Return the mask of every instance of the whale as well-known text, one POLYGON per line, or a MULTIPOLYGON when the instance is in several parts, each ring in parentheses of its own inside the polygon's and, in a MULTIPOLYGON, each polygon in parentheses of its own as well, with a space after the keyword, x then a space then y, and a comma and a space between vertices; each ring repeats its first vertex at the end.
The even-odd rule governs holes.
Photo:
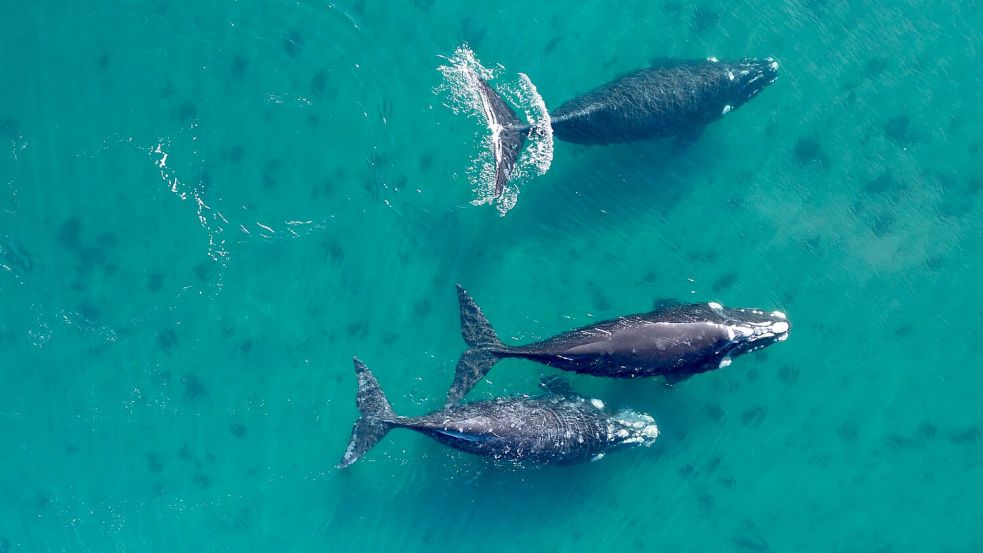
MULTIPOLYGON (((690 143, 702 133, 706 126, 745 104, 777 79, 779 64, 772 58, 748 58, 732 61, 721 61, 712 57, 704 60, 661 60, 648 67, 625 74, 608 83, 570 100, 549 112, 549 123, 553 136, 561 140, 584 145, 605 145, 676 136, 681 146, 690 143)), ((491 143, 495 164, 495 197, 501 195, 515 168, 525 142, 534 133, 543 133, 543 126, 523 123, 512 108, 484 79, 475 75, 482 111, 492 132, 491 143)))
POLYGON ((790 330, 789 318, 783 312, 749 308, 727 308, 715 302, 688 304, 667 302, 650 312, 620 317, 572 330, 547 339, 526 345, 508 346, 501 341, 478 305, 463 287, 457 285, 462 336, 469 347, 459 359, 445 405, 455 405, 485 376, 495 363, 504 358, 525 359, 562 370, 602 377, 625 378, 661 376, 669 385, 679 383, 697 374, 729 366, 735 358, 786 340, 790 330))
POLYGON ((359 417, 354 425, 350 441, 338 466, 343 469, 354 463, 393 429, 400 428, 416 431, 457 450, 519 465, 570 464, 603 458, 608 452, 634 446, 651 446, 659 435, 659 429, 650 415, 626 409, 611 414, 602 401, 578 396, 563 379, 545 380, 542 385, 546 391, 541 397, 523 396, 480 401, 454 405, 419 417, 398 416, 393 411, 376 378, 364 363, 355 357, 354 364, 358 387, 356 399, 359 417))

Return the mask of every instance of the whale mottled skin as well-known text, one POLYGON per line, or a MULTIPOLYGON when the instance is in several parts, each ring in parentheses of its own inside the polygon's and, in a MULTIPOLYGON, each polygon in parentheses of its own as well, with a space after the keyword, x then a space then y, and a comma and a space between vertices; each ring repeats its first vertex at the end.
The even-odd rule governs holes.
POLYGON ((394 414, 374 375, 356 358, 354 362, 358 385, 357 401, 360 417, 355 423, 349 445, 338 467, 343 468, 355 462, 393 428, 405 428, 419 432, 455 449, 478 455, 523 463, 542 464, 569 464, 600 458, 607 452, 628 446, 651 445, 658 436, 658 429, 651 416, 628 410, 609 415, 603 403, 595 399, 589 400, 575 394, 560 381, 547 385, 548 394, 537 398, 524 397, 504 398, 456 405, 419 417, 402 417, 394 414))
MULTIPOLYGON (((773 58, 724 61, 710 58, 706 60, 661 62, 655 66, 628 73, 611 82, 566 102, 550 113, 550 123, 554 136, 568 142, 591 145, 620 143, 674 136, 685 142, 696 138, 707 125, 741 106, 777 79, 778 64, 773 58)), ((537 127, 522 123, 508 104, 479 78, 480 95, 490 127, 498 131, 492 140, 496 162, 496 195, 500 194, 513 171, 525 140, 537 127)))
POLYGON ((673 136, 693 136, 707 125, 747 102, 765 87, 776 80, 778 65, 773 59, 747 59, 735 62, 719 62, 712 58, 708 60, 679 62, 668 65, 643 69, 625 75, 607 84, 565 103, 551 113, 551 124, 555 136, 566 141, 583 144, 607 144, 673 136))
POLYGON ((520 346, 508 346, 502 343, 476 303, 462 287, 458 286, 462 335, 470 348, 462 354, 457 366, 454 380, 447 397, 447 405, 457 403, 501 358, 523 358, 564 370, 598 376, 622 378, 661 376, 673 384, 696 374, 730 365, 733 358, 787 339, 790 327, 786 314, 778 311, 767 312, 759 309, 727 308, 715 303, 667 306, 648 313, 626 316, 573 330, 539 342, 520 346))

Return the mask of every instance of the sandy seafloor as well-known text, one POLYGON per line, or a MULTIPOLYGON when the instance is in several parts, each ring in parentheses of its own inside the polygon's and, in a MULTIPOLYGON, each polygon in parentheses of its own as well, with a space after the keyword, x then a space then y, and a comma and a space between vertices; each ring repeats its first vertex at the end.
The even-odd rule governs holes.
MULTIPOLYGON (((983 378, 980 367, 983 200, 980 51, 983 7, 977 2, 540 2, 182 2, 6 2, 0 18, 0 479, 0 553, 63 551, 559 551, 979 551, 983 544, 983 378), (663 433, 656 444, 579 466, 522 470, 459 454, 413 432, 396 431, 349 470, 335 470, 356 415, 351 357, 357 354, 375 371, 398 413, 418 415, 440 406, 462 344, 458 329, 455 282, 468 287, 508 343, 526 342, 608 317, 647 310, 660 298, 782 309, 793 321, 790 340, 669 389, 660 380, 620 381, 572 377, 579 392, 654 414, 663 433), (774 56, 781 64, 780 80, 677 153, 667 141, 592 148, 557 142, 550 172, 521 184, 517 205, 503 218, 492 206, 474 206, 466 169, 483 132, 479 122, 445 108, 436 67, 463 42, 506 75, 526 73, 550 107, 656 58, 774 56)), ((544 367, 511 359, 500 364, 470 397, 533 393, 544 367)))

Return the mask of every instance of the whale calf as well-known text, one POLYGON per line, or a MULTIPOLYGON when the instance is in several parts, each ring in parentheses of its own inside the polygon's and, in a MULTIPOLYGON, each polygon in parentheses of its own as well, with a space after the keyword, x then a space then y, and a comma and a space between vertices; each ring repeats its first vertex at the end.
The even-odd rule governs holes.
POLYGON ((717 303, 670 305, 648 313, 625 316, 569 331, 542 341, 522 346, 510 346, 503 344, 478 306, 468 293, 457 285, 462 335, 469 347, 460 357, 446 402, 449 406, 460 401, 500 358, 523 358, 560 369, 598 376, 625 378, 652 376, 663 376, 668 383, 676 383, 695 374, 730 365, 733 358, 787 339, 790 328, 786 315, 779 311, 724 307, 717 303))
MULTIPOLYGON (((626 74, 609 83, 568 101, 549 113, 550 126, 555 137, 568 142, 592 145, 619 143, 674 136, 685 142, 695 139, 707 125, 743 105, 777 79, 778 64, 773 58, 719 61, 715 58, 695 61, 662 61, 653 66, 626 74)), ((483 79, 476 77, 483 113, 493 134, 491 142, 495 161, 495 195, 500 196, 513 172, 525 141, 532 132, 540 132, 537 125, 524 124, 504 99, 483 79)))
POLYGON ((446 445, 465 452, 498 459, 539 464, 568 464, 599 458, 609 451, 630 446, 651 445, 660 434, 652 416, 624 409, 615 414, 609 414, 600 400, 579 397, 560 381, 546 384, 547 394, 537 398, 524 397, 504 398, 455 405, 420 417, 403 417, 395 415, 372 372, 357 357, 354 362, 358 384, 357 403, 360 416, 354 426, 350 442, 338 467, 343 468, 355 462, 393 428, 405 428, 424 434, 446 445))

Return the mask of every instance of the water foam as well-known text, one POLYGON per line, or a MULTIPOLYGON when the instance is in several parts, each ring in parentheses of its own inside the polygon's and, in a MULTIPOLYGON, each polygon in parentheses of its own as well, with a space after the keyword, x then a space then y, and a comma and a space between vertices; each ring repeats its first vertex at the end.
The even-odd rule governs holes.
POLYGON ((520 154, 508 183, 500 196, 495 196, 495 150, 501 129, 487 118, 480 90, 480 79, 489 82, 500 76, 504 69, 500 64, 491 69, 483 66, 465 43, 456 49, 452 55, 446 58, 447 64, 437 67, 444 77, 444 83, 434 91, 445 96, 444 104, 455 113, 478 119, 485 124, 485 128, 474 136, 479 143, 478 150, 466 173, 475 193, 472 205, 494 204, 503 217, 515 204, 521 183, 548 171, 553 157, 553 135, 548 112, 544 101, 527 75, 519 73, 517 81, 497 83, 496 90, 530 126, 524 151, 520 154))

